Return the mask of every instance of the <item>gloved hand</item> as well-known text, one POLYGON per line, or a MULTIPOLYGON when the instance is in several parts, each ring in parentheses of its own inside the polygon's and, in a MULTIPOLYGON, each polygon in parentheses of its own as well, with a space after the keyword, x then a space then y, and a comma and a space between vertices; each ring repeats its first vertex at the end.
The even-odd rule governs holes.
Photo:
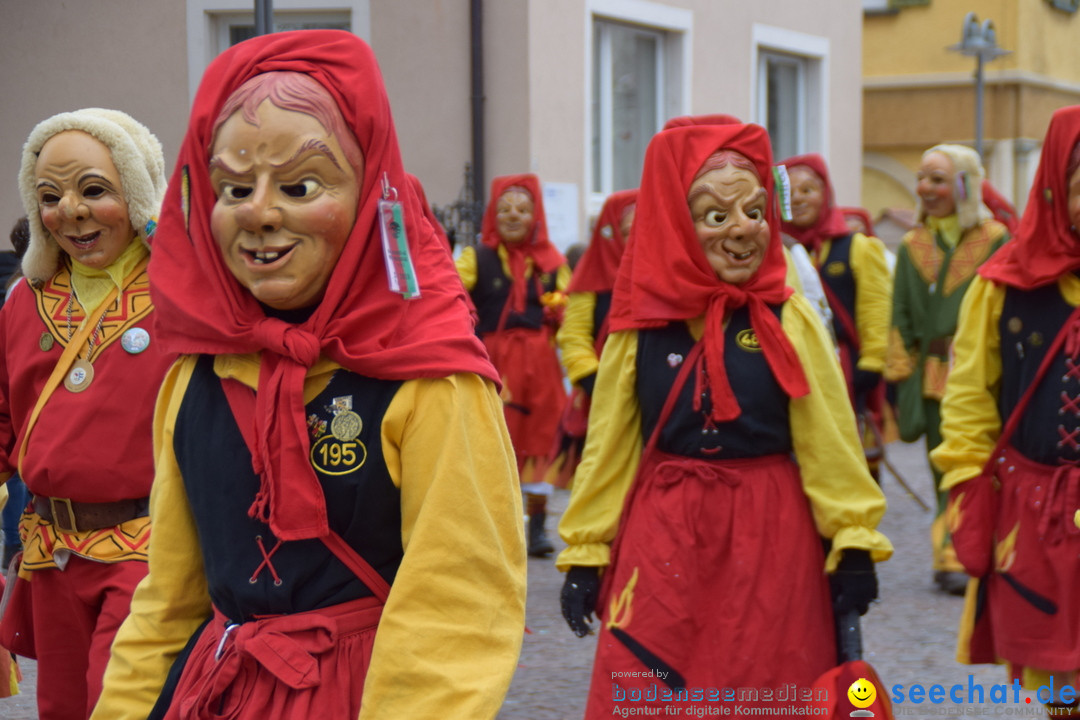
POLYGON ((880 382, 882 378, 881 374, 873 371, 856 369, 854 373, 853 383, 856 396, 862 396, 869 392, 873 391, 880 382))
POLYGON ((842 551, 842 555, 836 570, 829 578, 834 614, 840 616, 854 609, 862 616, 868 611, 870 603, 878 598, 878 584, 874 564, 868 551, 863 549, 847 548, 842 551))
POLYGON ((575 635, 582 637, 592 633, 592 628, 586 621, 592 621, 592 615, 595 610, 600 582, 599 576, 600 568, 588 566, 573 566, 568 571, 560 596, 562 615, 575 635))
POLYGON ((583 377, 577 381, 577 383, 587 395, 587 396, 591 398, 593 394, 596 378, 596 373, 589 374, 591 375, 583 377))

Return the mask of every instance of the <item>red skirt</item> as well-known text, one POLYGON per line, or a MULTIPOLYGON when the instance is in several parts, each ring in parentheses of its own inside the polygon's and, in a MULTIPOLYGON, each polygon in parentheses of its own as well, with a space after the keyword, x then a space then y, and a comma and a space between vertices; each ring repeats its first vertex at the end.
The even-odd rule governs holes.
POLYGON ((777 707, 791 693, 810 692, 815 680, 836 663, 834 628, 822 546, 794 462, 786 455, 723 461, 702 461, 655 452, 645 459, 635 482, 641 483, 624 514, 605 585, 606 597, 600 611, 602 622, 586 718, 610 718, 616 707, 691 705, 732 708, 758 706, 749 690, 772 689, 775 696, 759 705, 777 707), (686 688, 685 694, 672 699, 672 685, 686 688))
POLYGON ((994 568, 984 579, 995 654, 1015 665, 1054 671, 1080 670, 1080 532, 1074 521, 1074 514, 1080 506, 1080 469, 1070 465, 1055 467, 1033 462, 1010 447, 1004 453, 1004 460, 996 467, 996 476, 1001 483, 998 515, 994 530, 994 568))
POLYGON ((354 720, 359 715, 363 689, 382 606, 376 598, 365 598, 319 610, 266 618, 227 628, 220 613, 208 624, 192 650, 178 684, 165 720, 263 720, 267 718, 318 718, 328 720, 354 720))
POLYGON ((485 334, 482 338, 493 364, 501 376, 503 387, 501 395, 508 429, 520 465, 527 457, 546 457, 552 448, 566 399, 559 359, 551 342, 549 329, 538 330, 514 329, 485 334))

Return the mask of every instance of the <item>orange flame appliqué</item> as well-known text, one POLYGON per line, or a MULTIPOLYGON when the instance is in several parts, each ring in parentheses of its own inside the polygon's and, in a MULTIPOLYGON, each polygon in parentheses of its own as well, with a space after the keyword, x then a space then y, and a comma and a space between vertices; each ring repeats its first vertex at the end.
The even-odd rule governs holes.
POLYGON ((632 618, 632 605, 634 589, 638 578, 638 568, 635 567, 629 580, 617 597, 613 598, 610 604, 610 619, 608 623, 608 628, 622 628, 627 626, 632 618))

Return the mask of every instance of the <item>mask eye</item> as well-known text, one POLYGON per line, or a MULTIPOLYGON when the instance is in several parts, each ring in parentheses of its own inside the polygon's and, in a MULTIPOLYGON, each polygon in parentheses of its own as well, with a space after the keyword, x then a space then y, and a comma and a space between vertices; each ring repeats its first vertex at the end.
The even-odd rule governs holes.
POLYGON ((100 197, 105 194, 106 189, 98 185, 89 185, 83 191, 83 196, 91 199, 100 197))
POLYGON ((230 183, 221 183, 219 196, 234 201, 244 200, 252 194, 252 188, 248 186, 237 185, 230 183))
POLYGON ((726 220, 727 214, 719 210, 714 209, 706 212, 703 219, 706 225, 712 227, 719 227, 726 220))
POLYGON ((282 185, 281 188, 282 192, 289 197, 296 198, 304 198, 313 195, 319 187, 317 181, 310 179, 306 179, 298 183, 282 185))
POLYGON ((55 205, 59 202, 60 196, 53 192, 44 192, 39 198, 39 203, 46 206, 50 206, 55 205))

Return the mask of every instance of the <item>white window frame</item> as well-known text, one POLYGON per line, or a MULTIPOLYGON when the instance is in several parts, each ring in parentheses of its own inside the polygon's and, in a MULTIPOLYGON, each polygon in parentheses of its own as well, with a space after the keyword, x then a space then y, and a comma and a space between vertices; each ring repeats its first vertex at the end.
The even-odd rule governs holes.
POLYGON ((754 23, 752 27, 751 64, 751 106, 755 115, 753 121, 766 126, 768 109, 766 58, 775 55, 785 55, 801 62, 804 72, 799 91, 799 102, 804 120, 799 126, 799 147, 796 154, 816 152, 827 158, 829 154, 829 84, 830 42, 828 38, 777 27, 754 23))
MULTIPOLYGON (((590 217, 599 214, 608 192, 594 192, 592 136, 593 130, 594 24, 598 22, 624 23, 639 26, 642 31, 656 34, 660 41, 657 68, 657 86, 660 99, 657 110, 657 128, 668 118, 689 113, 692 82, 692 41, 693 13, 689 10, 674 8, 645 0, 585 0, 585 134, 585 188, 586 212, 590 217)), ((612 167, 609 144, 602 141, 600 146, 601 158, 601 188, 610 188, 612 167)), ((601 83, 606 78, 610 87, 610 53, 601 52, 601 83)), ((601 93, 600 117, 610 117, 610 98, 601 93)), ((601 131, 610 130, 610 121, 601 131)))
MULTIPOLYGON (((250 18, 254 21, 254 0, 187 0, 187 44, 189 100, 193 100, 206 67, 228 43, 228 20, 250 18)), ((351 25, 351 32, 369 42, 371 34, 370 0, 274 0, 272 12, 292 15, 309 13, 313 15, 331 13, 336 16, 347 16, 351 25)))

